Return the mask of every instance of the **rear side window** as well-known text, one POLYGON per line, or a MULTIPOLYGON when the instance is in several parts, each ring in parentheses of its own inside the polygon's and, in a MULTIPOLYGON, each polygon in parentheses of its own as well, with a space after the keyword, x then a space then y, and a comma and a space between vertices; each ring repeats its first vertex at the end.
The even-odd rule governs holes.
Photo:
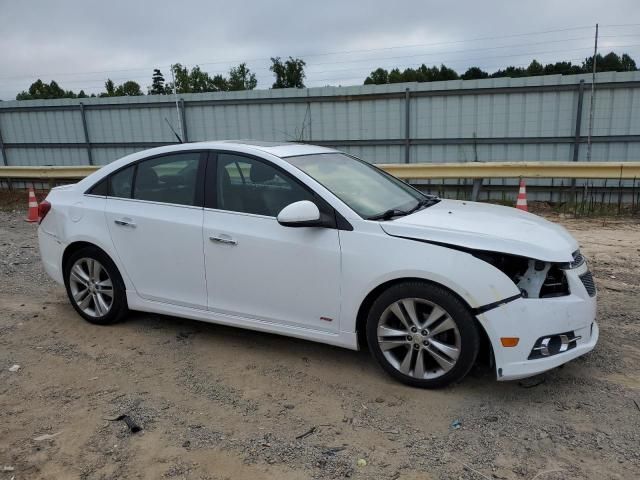
POLYGON ((133 183, 133 177, 135 165, 131 166, 117 172, 110 177, 109 182, 108 195, 112 197, 125 198, 131 198, 132 187, 133 183))
POLYGON ((200 152, 185 153, 165 156, 143 161, 137 164, 137 169, 133 191, 133 198, 135 199, 191 206, 196 204, 196 197, 200 156, 200 152))

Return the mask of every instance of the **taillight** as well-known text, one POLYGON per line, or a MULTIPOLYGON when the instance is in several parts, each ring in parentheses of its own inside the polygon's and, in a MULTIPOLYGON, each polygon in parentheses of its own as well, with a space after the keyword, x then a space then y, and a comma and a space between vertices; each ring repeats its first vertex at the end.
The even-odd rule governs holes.
POLYGON ((43 200, 38 206, 39 223, 42 223, 46 215, 47 215, 51 208, 51 204, 47 200, 43 200))

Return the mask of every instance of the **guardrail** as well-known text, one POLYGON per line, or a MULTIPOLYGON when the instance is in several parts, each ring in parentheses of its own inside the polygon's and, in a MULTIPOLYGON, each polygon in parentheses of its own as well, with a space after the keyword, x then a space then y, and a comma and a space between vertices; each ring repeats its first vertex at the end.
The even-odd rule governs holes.
POLYGON ((478 162, 465 162, 467 163, 401 164, 387 164, 379 166, 396 177, 406 179, 447 179, 468 178, 472 179, 493 178, 566 178, 595 179, 631 179, 640 178, 640 162, 478 162))
MULTIPOLYGON (((640 179, 640 162, 468 162, 464 163, 428 163, 406 164, 382 164, 376 165, 400 179, 449 179, 468 178, 472 179, 507 178, 568 178, 591 179, 640 179)), ((23 179, 47 181, 81 179, 97 170, 98 166, 0 166, 0 178, 15 180, 23 179)))

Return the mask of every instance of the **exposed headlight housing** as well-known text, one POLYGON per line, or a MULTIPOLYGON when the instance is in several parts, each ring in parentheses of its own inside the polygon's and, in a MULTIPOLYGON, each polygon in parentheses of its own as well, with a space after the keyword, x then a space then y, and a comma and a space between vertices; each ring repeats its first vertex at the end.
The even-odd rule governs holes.
MULTIPOLYGON (((568 263, 554 263, 506 254, 486 251, 478 252, 472 254, 499 269, 513 281, 520 290, 524 298, 545 298, 569 295, 569 289, 564 270, 570 267, 568 263)), ((578 250, 572 263, 578 265, 577 261, 584 262, 578 250)))

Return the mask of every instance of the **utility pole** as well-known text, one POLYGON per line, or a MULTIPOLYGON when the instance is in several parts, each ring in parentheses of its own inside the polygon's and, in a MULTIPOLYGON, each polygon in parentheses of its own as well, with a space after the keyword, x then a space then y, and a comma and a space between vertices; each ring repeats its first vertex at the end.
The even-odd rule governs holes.
POLYGON ((592 66, 593 66, 592 73, 591 96, 590 101, 589 124, 587 144, 587 161, 591 161, 591 151, 592 149, 591 142, 593 126, 594 109, 595 97, 596 70, 597 56, 598 32, 598 24, 596 24, 595 35, 594 53, 593 57, 592 66))
POLYGON ((177 95, 177 89, 174 70, 174 66, 172 63, 171 68, 173 87, 173 91, 176 108, 179 125, 180 126, 181 138, 184 139, 185 137, 184 133, 184 129, 177 95))

